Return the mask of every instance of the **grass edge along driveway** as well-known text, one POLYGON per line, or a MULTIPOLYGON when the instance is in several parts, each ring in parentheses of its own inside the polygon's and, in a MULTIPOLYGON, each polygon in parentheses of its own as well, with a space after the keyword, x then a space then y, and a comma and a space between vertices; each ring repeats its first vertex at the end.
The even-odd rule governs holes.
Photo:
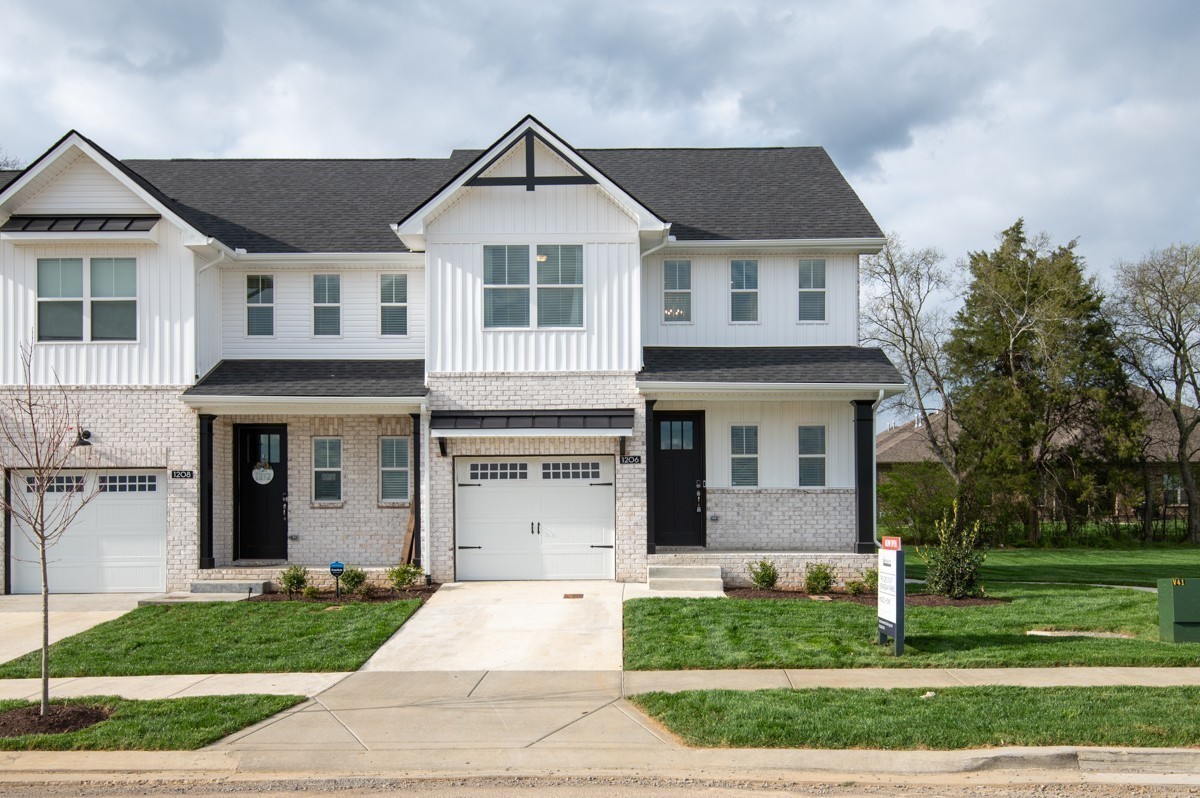
POLYGON ((773 668, 1146 666, 1200 666, 1200 644, 1167 644, 1158 641, 1157 599, 1153 593, 1109 588, 1014 584, 989 585, 989 593, 1007 602, 975 607, 909 607, 906 612, 906 650, 900 658, 876 644, 876 607, 841 601, 653 598, 632 600, 625 603, 625 669, 630 670, 773 668), (1115 632, 1133 635, 1133 639, 1103 639, 1080 637, 1029 637, 1026 632, 1034 629, 1115 632))
POLYGON ((690 745, 698 747, 941 750, 1004 746, 1043 746, 1066 745, 1152 747, 1180 747, 1200 744, 1200 687, 1054 687, 1034 688, 994 686, 945 688, 933 692, 920 689, 836 689, 658 692, 630 696, 629 700, 690 745))
MULTIPOLYGON (((64 751, 107 750, 196 750, 292 707, 305 700, 304 696, 247 694, 224 696, 207 696, 152 700, 135 700, 106 696, 53 700, 54 704, 85 704, 107 706, 112 713, 108 719, 90 727, 69 733, 32 735, 0 739, 0 750, 13 751, 51 750, 64 751)), ((35 706, 36 702, 17 700, 0 700, 0 712, 27 706, 35 706)))
MULTIPOLYGON (((296 601, 262 602, 219 602, 140 607, 121 617, 60 641, 51 647, 51 677, 288 672, 356 671, 419 607, 420 601, 404 601, 334 605, 296 601)), ((36 651, 0 665, 0 678, 30 678, 40 676, 40 652, 36 651)))

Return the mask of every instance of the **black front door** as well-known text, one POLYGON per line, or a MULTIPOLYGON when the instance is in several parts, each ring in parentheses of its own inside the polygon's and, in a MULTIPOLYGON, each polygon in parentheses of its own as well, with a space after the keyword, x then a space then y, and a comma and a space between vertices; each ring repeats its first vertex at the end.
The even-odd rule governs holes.
POLYGON ((265 425, 243 426, 235 426, 235 559, 287 559, 287 425, 265 425))
POLYGON ((654 414, 655 427, 652 444, 654 448, 654 536, 656 546, 705 546, 704 482, 705 476, 704 439, 704 412, 658 412, 654 414))

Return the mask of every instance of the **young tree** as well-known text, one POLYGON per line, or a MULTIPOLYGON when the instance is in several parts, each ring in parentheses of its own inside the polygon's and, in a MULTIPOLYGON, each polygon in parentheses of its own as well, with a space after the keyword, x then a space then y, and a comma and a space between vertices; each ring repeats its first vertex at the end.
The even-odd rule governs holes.
POLYGON ((951 327, 944 303, 951 297, 954 276, 945 265, 942 253, 932 248, 907 250, 894 232, 888 236, 883 251, 863 260, 863 270, 869 292, 863 304, 864 338, 881 347, 897 367, 907 384, 907 390, 895 403, 917 417, 934 453, 957 486, 963 479, 958 460, 955 405, 946 372, 945 349, 951 327))
POLYGON ((961 429, 959 448, 960 467, 973 472, 982 491, 1019 506, 1029 541, 1041 539, 1041 505, 1049 482, 1083 478, 1078 464, 1105 458, 1105 453, 1124 452, 1137 417, 1109 324, 1102 311, 1102 297, 1093 280, 1086 278, 1074 244, 1053 246, 1045 234, 1029 239, 1021 219, 1002 233, 995 251, 971 253, 969 263, 971 281, 963 306, 954 319, 951 340, 947 343, 948 369, 961 429))
POLYGON ((1117 264, 1115 291, 1108 307, 1120 341, 1119 353, 1137 383, 1151 392, 1171 413, 1178 433, 1177 456, 1181 482, 1188 502, 1188 537, 1191 542, 1200 542, 1200 494, 1191 462, 1200 447, 1200 442, 1193 443, 1200 416, 1194 409, 1200 406, 1200 244, 1179 245, 1152 252, 1138 262, 1117 264))
POLYGON ((34 385, 32 370, 32 349, 27 345, 21 349, 23 383, 15 392, 0 401, 0 463, 11 488, 0 496, 0 504, 38 551, 41 579, 42 627, 41 667, 41 716, 49 712, 49 615, 48 550, 68 532, 81 511, 98 494, 98 485, 83 476, 93 464, 92 448, 75 446, 79 433, 77 409, 61 386, 43 387, 34 385))

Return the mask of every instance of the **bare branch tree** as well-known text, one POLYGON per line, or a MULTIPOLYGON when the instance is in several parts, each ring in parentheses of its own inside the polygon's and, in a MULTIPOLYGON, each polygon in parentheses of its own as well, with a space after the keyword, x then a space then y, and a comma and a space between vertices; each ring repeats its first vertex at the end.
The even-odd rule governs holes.
POLYGON ((10 156, 0 147, 0 170, 18 170, 22 168, 22 164, 16 157, 10 156))
POLYGON ((49 712, 49 608, 48 551, 70 530, 83 508, 99 494, 98 478, 87 476, 94 460, 89 447, 74 447, 79 435, 78 411, 61 385, 43 387, 34 385, 31 346, 25 345, 21 350, 23 385, 0 403, 0 462, 11 489, 0 495, 0 507, 10 514, 15 524, 38 550, 41 580, 42 615, 41 680, 41 716, 49 712))
POLYGON ((962 474, 959 468, 955 408, 945 367, 944 346, 949 337, 950 321, 944 306, 954 293, 953 271, 944 264, 944 254, 933 248, 906 250, 900 238, 895 233, 888 235, 883 251, 864 260, 863 267, 869 292, 863 307, 865 340, 881 347, 898 367, 909 388, 895 403, 919 418, 932 450, 956 483, 961 482, 962 474))
POLYGON ((1192 461, 1197 455, 1200 443, 1193 444, 1200 416, 1194 409, 1200 407, 1200 244, 1180 245, 1152 252, 1136 263, 1119 263, 1116 272, 1116 287, 1109 308, 1120 342, 1119 353, 1138 383, 1152 393, 1171 413, 1178 431, 1177 456, 1181 482, 1188 500, 1188 538, 1193 542, 1200 542, 1200 491, 1192 461))

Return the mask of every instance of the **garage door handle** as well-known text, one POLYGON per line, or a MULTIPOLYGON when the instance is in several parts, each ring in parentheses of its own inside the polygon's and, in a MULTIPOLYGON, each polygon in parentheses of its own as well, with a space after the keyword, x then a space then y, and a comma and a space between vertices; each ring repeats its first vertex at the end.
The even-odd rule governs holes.
POLYGON ((535 523, 531 521, 530 527, 530 531, 531 535, 535 533, 535 523))
POLYGON ((590 483, 589 487, 590 486, 613 486, 613 482, 599 482, 597 483, 590 483))
POLYGON ((537 534, 540 535, 541 533, 540 526, 540 522, 538 522, 537 525, 537 534))
POLYGON ((458 546, 457 548, 460 550, 473 549, 482 549, 482 546, 458 546))
POLYGON ((590 548, 597 549, 595 548, 606 549, 612 549, 615 547, 612 545, 591 545, 590 548))
POLYGON ((457 487, 478 487, 482 485, 479 483, 457 483, 457 487))

